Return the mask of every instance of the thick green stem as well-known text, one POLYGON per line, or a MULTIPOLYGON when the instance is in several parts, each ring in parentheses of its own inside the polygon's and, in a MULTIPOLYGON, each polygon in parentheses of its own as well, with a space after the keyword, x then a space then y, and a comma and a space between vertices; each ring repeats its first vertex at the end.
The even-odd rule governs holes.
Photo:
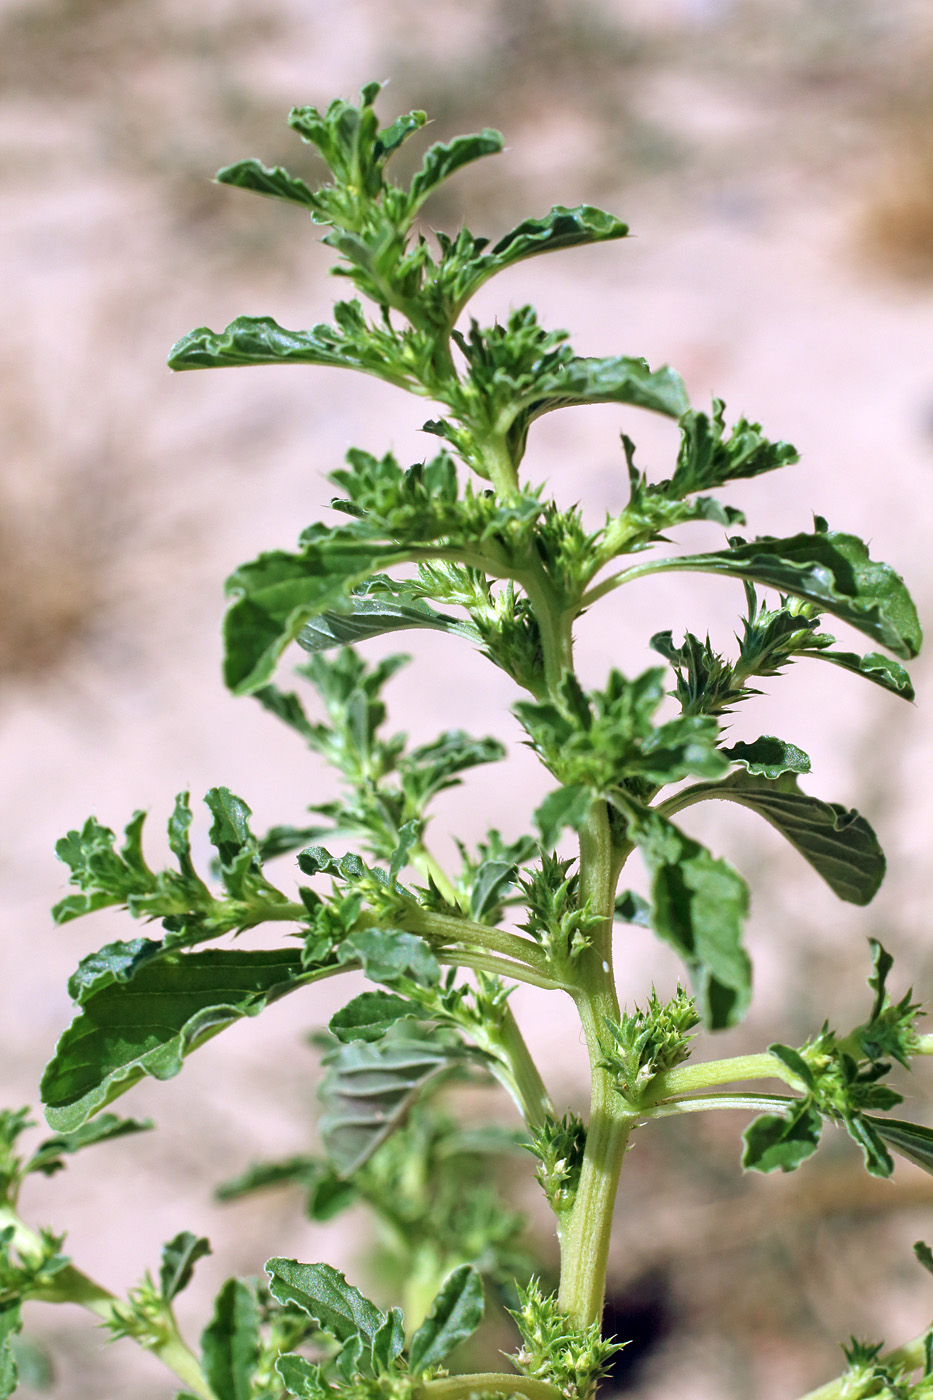
MULTIPOLYGON (((436 938, 448 944, 461 944, 480 952, 489 951, 525 963, 542 977, 551 980, 549 962, 545 950, 529 939, 503 931, 490 925, 482 924, 460 916, 441 913, 414 907, 400 921, 400 926, 411 932, 422 934, 429 938, 436 938)), ((372 915, 363 915, 368 921, 376 922, 372 915)))
POLYGON ((651 1084, 642 1106, 646 1108, 677 1095, 695 1094, 717 1086, 764 1078, 779 1079, 798 1090, 804 1087, 783 1062, 769 1052, 709 1062, 683 1065, 657 1075, 651 1084))
MULTIPOLYGON (((853 1389, 852 1375, 842 1375, 803 1396, 799 1400, 850 1400, 860 1400, 860 1395, 879 1394, 883 1392, 853 1389)), ((890 1366, 901 1369, 906 1373, 918 1370, 925 1363, 924 1346, 926 1333, 910 1342, 883 1355, 880 1360, 890 1366)))
POLYGON ((510 1007, 506 1006, 502 1019, 491 1039, 500 1053, 504 1056, 510 1067, 516 1098, 524 1118, 530 1128, 538 1127, 546 1118, 555 1116, 554 1107, 537 1066, 532 1056, 510 1007))
MULTIPOLYGON (((69 1263, 56 1272, 47 1287, 30 1292, 25 1300, 55 1303, 71 1303, 85 1308, 107 1324, 117 1324, 121 1321, 122 1308, 119 1298, 69 1263)), ((169 1318, 164 1336, 155 1341, 141 1343, 178 1377, 189 1391, 203 1400, 217 1400, 214 1392, 208 1385, 198 1362, 179 1334, 173 1318, 169 1318)), ((22 1222, 10 1206, 0 1206, 0 1230, 13 1226, 14 1231, 13 1244, 23 1261, 41 1257, 43 1245, 40 1237, 22 1222)))
POLYGON ((602 1039, 606 1017, 618 1020, 619 1010, 612 969, 612 915, 615 897, 616 865, 611 842, 608 813, 605 802, 596 801, 580 836, 580 900, 603 917, 592 933, 592 944, 579 959, 579 988, 576 997, 588 1050, 591 1072, 591 1107, 584 1158, 576 1198, 561 1238, 561 1273, 559 1304, 578 1327, 586 1327, 601 1318, 613 1211, 622 1163, 635 1115, 622 1101, 601 1062, 603 1058, 602 1039))

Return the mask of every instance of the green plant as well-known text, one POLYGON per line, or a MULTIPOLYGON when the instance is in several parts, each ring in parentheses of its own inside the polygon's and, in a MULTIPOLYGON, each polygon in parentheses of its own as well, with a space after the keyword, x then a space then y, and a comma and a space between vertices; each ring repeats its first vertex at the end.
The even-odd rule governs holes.
MULTIPOLYGON (((55 907, 57 923, 115 904, 164 931, 108 945, 82 961, 69 987, 79 1008, 44 1075, 41 1094, 54 1137, 21 1155, 25 1110, 0 1117, 0 1397, 12 1394, 21 1303, 31 1299, 78 1302, 164 1359, 190 1395, 210 1400, 357 1397, 439 1400, 520 1393, 532 1400, 586 1400, 622 1343, 600 1329, 612 1212, 629 1137, 661 1117, 727 1108, 746 1112, 745 1168, 792 1171, 816 1150, 825 1123, 845 1128, 874 1176, 890 1176, 894 1150, 930 1169, 933 1131, 888 1116, 901 1098, 884 1076, 933 1048, 916 1029, 920 1006, 887 990, 892 958, 871 940, 870 1006, 864 1023, 841 1035, 825 1024, 807 1043, 724 1060, 692 1059, 693 1036, 737 1024, 750 1002, 745 881, 673 820, 689 805, 720 798, 756 811, 784 836, 843 900, 865 905, 880 886, 885 859, 866 820, 800 789, 808 756, 775 736, 727 744, 722 719, 799 658, 823 659, 908 700, 914 692, 899 660, 842 650, 822 626, 829 614, 903 660, 917 655, 921 629, 904 583, 857 539, 816 520, 812 532, 741 539, 742 514, 707 492, 794 462, 796 452, 743 419, 727 430, 722 403, 694 411, 676 374, 633 358, 583 359, 526 306, 491 327, 461 320, 471 296, 493 275, 536 254, 625 236, 626 225, 593 207, 558 208, 497 240, 417 232, 420 207, 444 178, 502 145, 492 130, 432 146, 407 189, 386 178, 387 160, 426 120, 418 111, 379 129, 372 84, 359 102, 294 110, 290 125, 325 158, 333 178, 320 189, 251 160, 220 171, 219 181, 297 204, 324 226, 343 275, 377 308, 370 319, 358 299, 337 303, 333 323, 291 333, 268 318, 241 318, 220 334, 197 329, 173 348, 173 368, 298 362, 360 369, 440 404, 438 455, 408 468, 356 449, 332 476, 346 524, 308 526, 296 552, 274 551, 240 567, 228 583, 225 678, 235 693, 251 694, 342 774, 343 795, 310 808, 311 825, 253 833, 247 804, 222 787, 206 794, 217 867, 209 884, 192 861, 188 794, 178 796, 167 829, 175 866, 153 871, 142 852, 143 813, 131 818, 123 842, 93 818, 58 844, 76 890, 55 907), (378 1212, 406 1278, 406 1310, 382 1311, 327 1264, 272 1258, 265 1283, 233 1278, 221 1289, 197 1358, 179 1335, 172 1306, 208 1241, 186 1232, 165 1245, 160 1270, 121 1300, 85 1277, 61 1252, 61 1238, 29 1229, 18 1212, 19 1187, 31 1172, 55 1173, 72 1151, 148 1126, 101 1111, 146 1075, 170 1078, 191 1052, 234 1022, 315 981, 360 968, 374 985, 333 1016, 327 1041, 322 1155, 257 1165, 222 1190, 230 1197, 282 1179, 300 1183, 317 1220, 361 1199, 378 1212), (516 683, 514 714, 555 785, 534 813, 535 835, 489 836, 445 870, 427 846, 428 804, 472 768, 503 758, 502 745, 451 729, 417 748, 386 730, 383 690, 405 657, 368 664, 349 645, 408 627, 435 629, 466 639, 516 683), (594 531, 519 475, 529 428, 544 412, 597 401, 637 406, 679 421, 680 445, 671 477, 649 482, 624 437, 630 499, 594 531), (670 570, 719 574, 742 583, 746 607, 731 659, 697 636, 661 632, 650 640, 663 663, 631 678, 613 669, 601 689, 584 690, 574 670, 573 625, 583 612, 637 578, 670 570), (518 981, 574 1000, 589 1055, 593 1097, 586 1122, 553 1104, 508 1003, 518 981), (522 1146, 532 1152, 561 1246, 558 1291, 530 1277, 515 1216, 490 1187, 468 1192, 478 1157, 522 1146), (692 990, 620 1006, 613 961, 614 924, 646 924, 679 955, 692 990), (520 1337, 510 1371, 448 1375, 447 1356, 481 1321, 484 1276, 509 1307, 520 1337), (520 1136, 459 1127, 438 1104, 450 1080, 482 1077, 504 1085, 523 1120, 520 1136), (324 704, 320 720, 272 682, 280 656, 295 641, 309 657, 299 672, 324 704), (697 520, 725 526, 727 544, 699 555, 665 552, 669 532, 697 520), (279 947, 203 946, 271 922, 285 926, 279 947), (272 881, 266 862, 295 851, 302 883, 292 892, 272 881), (625 863, 637 852, 648 872, 648 899, 618 888, 625 863), (777 1081, 782 1093, 758 1093, 758 1080, 777 1081)), ((845 1375, 813 1395, 846 1398, 933 1396, 933 1333, 892 1352, 853 1342, 845 1375)))

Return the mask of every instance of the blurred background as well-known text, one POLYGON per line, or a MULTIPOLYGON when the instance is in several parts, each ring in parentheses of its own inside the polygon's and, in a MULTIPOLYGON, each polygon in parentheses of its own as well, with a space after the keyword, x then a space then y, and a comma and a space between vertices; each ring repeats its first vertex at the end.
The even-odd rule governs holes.
MULTIPOLYGON (((211 184, 216 168, 251 154, 310 177, 316 166, 284 124, 289 106, 353 96, 365 80, 391 79, 380 113, 427 108, 436 140, 488 125, 505 131, 508 151, 460 176, 426 211, 434 226, 496 235, 555 204, 601 203, 631 223, 632 240, 529 263, 494 281, 476 305, 486 318, 533 299, 546 324, 568 326, 580 354, 637 354, 680 369, 699 407, 714 394, 801 450, 802 464, 730 492, 757 534, 808 529, 811 510, 862 536, 907 578, 929 623, 933 585, 933 13, 925 0, 440 0, 200 0, 0 0, 0 912, 0 1083, 4 1104, 36 1103, 38 1076, 71 1012, 64 981, 82 955, 132 928, 107 914, 53 932, 46 911, 65 889, 53 842, 90 813, 119 829, 137 806, 150 809, 153 860, 176 792, 223 783, 248 799, 260 830, 326 798, 331 778, 257 707, 222 691, 218 643, 222 577, 264 547, 288 547, 331 497, 323 477, 353 444, 414 462, 433 448, 419 433, 424 409, 379 384, 333 371, 287 368, 172 377, 163 365, 171 342, 197 324, 220 328, 238 314, 270 314, 288 327, 328 318, 327 257, 301 212, 211 184)), ((609 1304, 614 1331, 633 1338, 613 1387, 640 1400, 779 1400, 837 1374, 848 1334, 898 1342, 928 1324, 933 1297, 909 1245, 933 1237, 933 1180, 901 1163, 893 1186, 870 1181, 846 1138, 788 1179, 741 1178, 738 1120, 701 1115, 639 1136, 618 1209, 609 1304)), ((750 708, 735 737, 775 732, 811 753, 810 792, 864 811, 889 854, 888 882, 868 910, 839 905, 769 829, 737 811, 690 825, 751 879, 757 992, 750 1020, 715 1052, 802 1040, 828 1018, 843 1030, 866 1016, 869 935, 898 956, 892 986, 924 993, 933 981, 930 661, 916 666, 916 707, 834 669, 800 665, 750 708)), ((179 1311, 193 1338, 229 1272, 258 1273, 269 1254, 331 1259, 360 1279, 369 1224, 309 1225, 293 1191, 220 1208, 211 1186, 261 1154, 284 1155, 313 1143, 315 1065, 303 1033, 326 1023, 339 992, 327 984, 229 1031, 193 1058, 175 1087, 145 1083, 120 1108, 157 1118, 159 1133, 95 1149, 52 1184, 34 1184, 24 1205, 37 1223, 67 1228, 75 1261, 113 1288, 129 1287, 179 1229, 209 1234, 216 1248, 179 1311)), ((439 804, 435 840, 523 831, 543 787, 508 715, 506 684, 453 638, 413 639, 414 665, 393 683, 391 721, 423 740, 452 725, 500 735, 512 746, 509 770, 485 771, 439 804)), ((636 439, 641 467, 668 476, 677 433, 633 410, 602 408, 554 414, 534 430, 526 468, 595 521, 626 499, 619 430, 636 439)), ((660 578, 614 598, 580 626, 581 671, 590 683, 652 663, 646 640, 659 627, 689 628, 727 643, 742 603, 734 584, 660 578)), ((34 1308, 30 1337, 52 1339, 53 1371, 33 1370, 52 1400, 159 1400, 172 1380, 125 1341, 108 1354, 89 1320, 34 1308)), ((514 1002, 555 1094, 583 1109, 585 1061, 571 1017, 522 994, 514 1002)), ((631 929, 619 951, 624 994, 642 1002, 652 979, 669 989, 677 969, 631 929)), ((903 1112, 929 1123, 933 1083, 921 1064, 903 1112)), ((552 1268, 546 1222, 538 1218, 531 1248, 552 1268)))

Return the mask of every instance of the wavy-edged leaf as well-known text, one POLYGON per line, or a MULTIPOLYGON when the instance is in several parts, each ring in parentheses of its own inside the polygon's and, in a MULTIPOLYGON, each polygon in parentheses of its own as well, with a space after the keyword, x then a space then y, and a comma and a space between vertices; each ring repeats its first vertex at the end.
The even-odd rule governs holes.
POLYGON ((929 1173, 933 1174, 933 1129, 901 1120, 871 1115, 862 1115, 880 1137, 899 1154, 929 1173))
POLYGON ((689 407, 685 387, 679 375, 668 366, 652 371, 645 359, 618 356, 602 358, 576 358, 555 373, 542 375, 535 386, 532 405, 523 417, 528 422, 555 408, 593 403, 620 403, 644 408, 678 419, 689 407))
POLYGON ((437 1077, 463 1061, 467 1048, 427 1038, 386 1040, 375 1044, 355 1042, 328 1053, 324 1061, 327 1071, 320 1094, 326 1109, 319 1126, 324 1148, 340 1175, 349 1176, 361 1166, 402 1121, 421 1091, 437 1077))
POLYGON ((296 641, 304 650, 313 653, 339 646, 354 645, 375 636, 402 630, 427 629, 463 635, 474 641, 479 641, 479 633, 472 624, 438 611, 413 595, 408 602, 400 602, 397 597, 387 598, 372 596, 348 597, 346 605, 339 610, 327 610, 310 619, 297 634, 296 641))
POLYGON ((304 969, 298 950, 242 951, 211 951, 155 957, 135 939, 121 968, 115 951, 120 945, 111 945, 111 967, 104 967, 94 982, 82 989, 80 1013, 64 1033, 43 1076, 41 1090, 47 1120, 52 1128, 67 1132, 78 1128, 91 1116, 146 1075, 165 1080, 178 1073, 186 1056, 233 1022, 256 1013, 291 990, 330 972, 332 968, 304 969))
POLYGON ((533 820, 541 832, 542 846, 547 850, 554 849, 563 831, 567 826, 578 831, 587 819, 593 800, 592 792, 583 785, 574 784, 564 786, 550 793, 533 813, 533 820))
POLYGON ((514 263, 541 253, 625 237, 629 232, 629 226, 610 213, 589 205, 582 205, 572 208, 557 205, 553 207, 545 217, 525 219, 495 244, 486 256, 495 260, 497 271, 514 263))
POLYGON ((176 371, 204 368, 296 363, 335 367, 362 368, 358 351, 343 341, 330 325, 322 324, 308 330, 291 331, 281 326, 271 317, 240 316, 219 333, 207 327, 198 327, 179 339, 170 352, 167 365, 176 371))
POLYGON ((658 569, 715 573, 763 584, 812 602, 850 624, 900 657, 909 659, 917 655, 923 637, 915 607, 902 579, 890 566, 871 560, 866 545, 855 536, 819 528, 815 534, 802 533, 783 539, 768 537, 735 544, 729 549, 702 555, 681 556, 660 562, 658 569))
POLYGON ((413 178, 410 188, 410 208, 412 215, 427 197, 445 180, 453 173, 467 164, 488 155, 496 154, 502 151, 505 142, 500 132, 487 128, 478 133, 459 136, 447 143, 439 142, 431 146, 425 154, 422 166, 413 178))
POLYGON ((256 158, 248 158, 225 167, 218 171, 215 177, 217 183, 231 186, 299 205, 309 209, 314 207, 316 201, 313 193, 306 183, 281 167, 267 167, 256 158))
POLYGON ((152 1120, 122 1119, 113 1114, 103 1114, 74 1131, 41 1142, 25 1165, 24 1172, 37 1171, 50 1176, 64 1167, 63 1157, 74 1153, 88 1146, 153 1129, 152 1120))
POLYGON ((347 1343, 358 1337, 363 1338, 370 1348, 385 1320, 385 1315, 338 1271, 326 1263, 304 1264, 292 1259, 276 1257, 268 1260, 265 1267, 269 1280, 269 1290, 279 1303, 297 1307, 315 1320, 322 1329, 340 1343, 347 1343))
POLYGON ((771 779, 779 778, 784 773, 809 773, 811 765, 808 755, 795 746, 773 736, 762 736, 750 743, 740 742, 722 750, 723 755, 732 763, 739 764, 750 774, 771 779))
POLYGON ((329 1023, 329 1030, 342 1043, 357 1041, 375 1042, 382 1039, 388 1030, 400 1020, 418 1016, 419 1008, 412 1002, 395 994, 382 991, 369 991, 361 994, 333 1015, 329 1023))
POLYGON ((742 1168, 767 1173, 780 1169, 783 1173, 793 1171, 816 1151, 821 1137, 823 1120, 818 1110, 806 1100, 800 1100, 785 1114, 763 1114, 752 1121, 743 1134, 745 1148, 742 1159, 742 1168))
POLYGON ((710 1029, 721 1029, 739 1022, 747 1008, 751 990, 751 966, 741 940, 748 909, 748 888, 734 869, 670 823, 657 810, 644 814, 632 831, 651 876, 651 924, 656 934, 671 945, 684 961, 692 982, 700 1015, 710 1029))
POLYGON ((858 812, 834 803, 828 803, 799 791, 795 773, 787 772, 775 780, 739 770, 719 783, 702 784, 686 789, 663 805, 666 811, 674 811, 704 798, 721 798, 737 803, 758 813, 795 847, 840 899, 858 905, 867 905, 878 891, 885 873, 885 857, 871 826, 858 812))
POLYGON ((475 1332, 483 1318, 484 1300, 482 1279, 478 1270, 469 1264, 463 1264, 451 1273, 435 1298, 428 1316, 415 1332, 411 1340, 409 1356, 411 1372, 416 1376, 441 1363, 456 1346, 475 1332))
POLYGON ((424 987, 436 985, 440 976, 440 966, 428 943, 417 934, 389 927, 355 929, 345 938, 338 952, 341 961, 359 960, 365 974, 370 980, 391 986, 402 980, 410 980, 424 987))
POLYGON ((212 1253, 208 1239, 186 1231, 180 1233, 162 1247, 160 1269, 160 1295, 165 1303, 169 1303, 188 1286, 193 1275, 194 1267, 198 1260, 212 1253))
POLYGON ((300 1400, 327 1400, 335 1393, 323 1378, 321 1366, 298 1354, 286 1353, 278 1357, 275 1364, 275 1369, 289 1394, 300 1400))
POLYGON ((714 399, 712 415, 689 409, 681 418, 681 441, 674 477, 664 486, 677 497, 715 488, 735 479, 753 477, 800 460, 797 450, 787 442, 772 443, 762 435, 760 425, 741 418, 725 438, 724 402, 714 399))
POLYGON ((335 604, 342 603, 348 588, 380 568, 406 560, 407 553, 392 545, 361 541, 347 531, 327 531, 319 544, 310 544, 299 554, 273 550, 240 567, 227 582, 227 593, 233 600, 224 621, 225 660, 224 671, 226 684, 237 694, 249 693, 270 681, 282 652, 318 614, 332 610, 335 604))
POLYGON ((232 1277, 224 1284, 216 1298, 213 1317, 201 1336, 202 1364, 206 1380, 217 1400, 250 1400, 254 1393, 252 1384, 260 1354, 260 1311, 254 1284, 232 1277))
POLYGON ((876 652, 862 654, 821 649, 810 651, 802 651, 801 655, 812 656, 864 677, 893 694, 912 702, 915 698, 915 692, 908 672, 897 662, 876 652))
POLYGON ((20 1302, 0 1304, 0 1400, 6 1400, 17 1390, 18 1370, 13 1345, 13 1339, 19 1332, 22 1326, 20 1302))

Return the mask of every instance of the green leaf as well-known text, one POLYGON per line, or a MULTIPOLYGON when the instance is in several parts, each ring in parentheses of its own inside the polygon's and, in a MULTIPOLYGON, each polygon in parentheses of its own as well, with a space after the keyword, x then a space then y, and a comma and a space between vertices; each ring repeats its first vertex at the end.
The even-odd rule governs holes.
POLYGON ((207 1238, 186 1231, 178 1234, 163 1247, 160 1268, 160 1293, 164 1303, 169 1303, 190 1284, 196 1262, 212 1252, 207 1238))
POLYGON ((489 254, 497 262, 497 271, 520 260, 545 252, 625 237, 629 231, 628 226, 613 215, 589 205, 573 207, 554 206, 544 218, 528 218, 497 242, 489 254))
POLYGON ((415 1375, 421 1375, 444 1360, 457 1345, 474 1333, 482 1320, 484 1305, 482 1277, 476 1268, 469 1264, 464 1264, 456 1269, 447 1279, 432 1304, 431 1312, 412 1337, 409 1355, 411 1372, 415 1375))
POLYGON ((202 1335, 202 1365, 208 1385, 219 1400, 250 1400, 254 1393, 252 1383, 260 1355, 260 1338, 259 1334, 260 1312, 254 1285, 232 1277, 224 1284, 217 1297, 212 1319, 202 1335))
POLYGON ((886 1135, 880 1129, 880 1124, 866 1114, 856 1113, 843 1117, 843 1124, 848 1134, 861 1148, 866 1169, 871 1175, 884 1179, 890 1178, 894 1168, 894 1163, 885 1146, 886 1135))
POLYGON ((933 1129, 910 1123, 906 1121, 871 1115, 862 1115, 880 1137, 898 1153, 929 1173, 933 1174, 933 1129))
POLYGON ((439 612, 412 594, 409 601, 400 602, 396 599, 404 595, 396 589, 396 597, 388 599, 376 596, 351 596, 340 611, 328 610, 313 617, 298 632, 295 639, 304 650, 313 653, 339 646, 355 645, 372 637, 401 630, 428 629, 466 636, 471 640, 477 640, 478 634, 472 624, 439 612))
POLYGON ((670 944, 684 960, 693 984, 699 1013, 708 1028, 719 1029, 738 1023, 750 1000, 751 968, 741 941, 749 894, 744 881, 725 861, 714 858, 708 850, 665 820, 657 811, 641 818, 633 833, 651 876, 652 926, 658 936, 670 944))
POLYGON ((391 1026, 404 1019, 418 1016, 418 1007, 411 1001, 391 993, 380 991, 363 992, 333 1016, 329 1023, 330 1032, 341 1042, 363 1041, 372 1042, 381 1040, 391 1026))
POLYGON ((329 1053, 323 1061, 327 1071, 320 1094, 327 1110, 318 1124, 322 1142, 338 1173, 351 1177, 403 1120, 424 1087, 464 1059, 465 1048, 428 1039, 387 1040, 374 1044, 354 1042, 329 1053))
POLYGON ((440 976, 440 968, 436 958, 425 940, 418 935, 387 927, 356 930, 350 933, 341 946, 339 956, 357 958, 361 961, 365 975, 374 981, 392 986, 401 980, 410 980, 424 987, 436 985, 440 976))
POLYGON ((915 1256, 920 1264, 928 1273, 933 1274, 933 1251, 924 1241, 916 1241, 913 1247, 915 1256))
POLYGON ((279 1303, 298 1307, 316 1321, 320 1327, 340 1343, 347 1343, 360 1336, 371 1347, 385 1319, 384 1314, 332 1267, 324 1263, 302 1264, 295 1260, 278 1257, 267 1260, 265 1268, 269 1278, 269 1290, 279 1303))
POLYGON ((389 1371, 405 1348, 405 1337, 404 1316, 400 1308, 392 1308, 376 1335, 372 1347, 373 1367, 377 1374, 389 1371))
POLYGON ((742 1162, 743 1168, 766 1173, 779 1169, 783 1172, 793 1171, 817 1150, 821 1136, 823 1121, 819 1111, 805 1100, 793 1105, 787 1115, 775 1114, 762 1114, 750 1124, 743 1135, 745 1146, 742 1162))
POLYGON ((227 582, 227 592, 234 600, 226 615, 224 627, 225 649, 224 675, 227 685, 237 694, 249 693, 270 681, 281 653, 317 615, 326 612, 343 599, 348 588, 383 566, 406 559, 406 552, 392 545, 360 542, 350 531, 325 531, 318 542, 311 541, 299 555, 274 550, 239 568, 227 582))
POLYGON ((275 1364, 275 1369, 289 1393, 301 1400, 325 1400, 334 1393, 331 1387, 324 1381, 320 1366, 297 1354, 283 1354, 278 1357, 275 1364))
POLYGON ((74 1132, 44 1140, 32 1155, 24 1167, 26 1172, 38 1171, 50 1176, 65 1166, 62 1158, 90 1145, 149 1130, 154 1126, 151 1120, 122 1119, 113 1114, 102 1114, 94 1120, 85 1124, 74 1132))
POLYGON ((792 445, 785 442, 771 443, 762 436, 759 424, 749 423, 743 418, 736 424, 728 438, 724 437, 724 403, 714 399, 712 416, 691 409, 681 417, 681 443, 674 475, 667 487, 670 493, 680 497, 702 490, 712 489, 734 479, 753 477, 799 460, 799 455, 792 445))
POLYGON ((891 693, 912 702, 915 698, 915 692, 908 673, 899 663, 876 652, 861 654, 820 649, 800 653, 831 663, 851 672, 863 676, 891 693))
POLYGON ((564 828, 570 827, 578 832, 587 819, 593 800, 592 794, 588 788, 579 784, 573 784, 558 789, 550 793, 533 813, 533 820, 541 832, 542 846, 548 850, 554 849, 564 828))
POLYGON ((315 202, 314 195, 306 183, 280 167, 269 168, 253 157, 224 167, 214 176, 217 183, 228 185, 313 209, 315 202))
POLYGON ((7 1400, 17 1388, 18 1373, 12 1339, 21 1331, 21 1322, 20 1303, 14 1302, 0 1305, 0 1400, 7 1400))
POLYGON ((304 970, 299 952, 279 949, 267 951, 211 951, 137 960, 128 980, 105 973, 82 994, 80 1013, 60 1039, 40 1086, 48 1123, 54 1128, 68 1133, 80 1127, 93 1114, 146 1075, 163 1080, 176 1075, 187 1055, 235 1021, 255 1014, 291 990, 326 973, 324 969, 304 970))
POLYGON ((465 165, 485 156, 501 152, 504 142, 501 133, 488 128, 479 133, 457 137, 448 143, 437 142, 426 151, 421 169, 415 174, 410 187, 410 207, 412 215, 440 183, 465 165))
POLYGON ((751 743, 739 742, 721 751, 730 762, 742 765, 750 774, 776 780, 785 773, 808 773, 811 766, 809 757, 797 747, 773 736, 762 736, 751 743))
POLYGON ((675 810, 701 798, 714 797, 729 800, 758 813, 789 841, 842 900, 859 905, 867 905, 877 892, 885 874, 885 858, 872 828, 858 812, 833 803, 826 803, 799 790, 795 774, 789 771, 776 779, 756 776, 750 772, 738 771, 719 783, 697 785, 665 803, 665 810, 675 810))
POLYGON ((614 917, 622 922, 642 927, 647 929, 651 928, 651 904, 635 891, 625 890, 617 896, 614 907, 614 917))
POLYGON ((605 358, 576 358, 554 374, 540 376, 533 392, 533 404, 523 419, 528 422, 556 408, 594 403, 615 403, 632 405, 654 411, 669 417, 680 417, 689 406, 684 385, 679 375, 667 366, 653 372, 644 359, 618 356, 605 358))
POLYGON ((872 561, 864 543, 853 535, 820 529, 814 534, 801 533, 789 538, 762 537, 754 541, 734 543, 728 551, 666 559, 659 566, 666 570, 711 572, 763 584, 804 599, 844 620, 898 656, 907 659, 916 656, 923 638, 916 610, 903 581, 889 565, 872 561))

